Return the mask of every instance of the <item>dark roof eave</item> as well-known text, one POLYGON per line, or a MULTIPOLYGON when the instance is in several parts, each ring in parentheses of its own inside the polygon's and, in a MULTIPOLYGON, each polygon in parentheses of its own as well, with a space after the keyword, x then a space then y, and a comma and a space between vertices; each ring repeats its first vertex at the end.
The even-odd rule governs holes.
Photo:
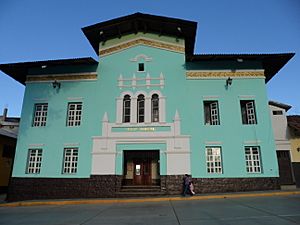
POLYGON ((140 31, 146 33, 148 32, 179 37, 185 39, 186 47, 186 54, 193 54, 194 48, 197 25, 197 22, 173 18, 140 13, 133 14, 106 21, 92 25, 82 28, 83 32, 89 41, 97 55, 99 55, 99 43, 106 40, 119 37, 125 34, 135 33, 140 31), (179 32, 178 27, 181 27, 179 32), (103 34, 99 35, 101 31, 103 34))
POLYGON ((263 68, 265 71, 266 79, 266 83, 270 80, 271 80, 274 75, 296 54, 294 53, 276 53, 272 54, 206 54, 190 55, 186 57, 188 63, 189 62, 211 61, 215 61, 232 60, 236 61, 239 59, 247 60, 252 61, 261 61, 262 63, 263 68))
POLYGON ((286 104, 273 101, 269 101, 269 105, 271 105, 281 108, 286 110, 284 111, 288 111, 291 107, 292 109, 292 106, 286 104))
POLYGON ((5 64, 0 64, 0 70, 22 84, 25 85, 26 77, 28 73, 28 70, 31 68, 41 67, 45 65, 48 66, 57 66, 78 65, 95 65, 99 63, 91 57, 85 57, 83 58, 59 59, 55 60, 34 61, 30 62, 11 63, 5 64))

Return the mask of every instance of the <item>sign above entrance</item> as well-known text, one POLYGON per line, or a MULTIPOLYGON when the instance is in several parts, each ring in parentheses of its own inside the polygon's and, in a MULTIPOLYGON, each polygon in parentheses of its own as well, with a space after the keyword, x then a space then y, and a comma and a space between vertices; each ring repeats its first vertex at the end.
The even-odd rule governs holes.
POLYGON ((150 127, 146 126, 142 127, 138 126, 140 127, 112 127, 112 132, 159 132, 170 131, 171 129, 171 127, 169 126, 152 126, 150 127))

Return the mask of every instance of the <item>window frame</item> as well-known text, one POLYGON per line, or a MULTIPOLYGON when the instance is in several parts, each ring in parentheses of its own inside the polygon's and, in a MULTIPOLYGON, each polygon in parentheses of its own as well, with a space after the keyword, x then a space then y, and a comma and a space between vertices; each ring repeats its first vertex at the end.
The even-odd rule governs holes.
POLYGON ((122 119, 122 123, 130 123, 131 117, 131 96, 127 94, 123 97, 123 106, 122 119), (129 114, 127 115, 126 113, 126 109, 129 110, 129 114), (129 101, 129 106, 126 106, 126 102, 127 104, 129 101))
POLYGON ((258 174, 262 173, 262 163, 261 158, 260 147, 258 146, 246 146, 244 147, 245 161, 246 169, 247 173, 254 174, 258 174), (256 150, 257 152, 257 154, 255 154, 254 155, 253 150, 256 150), (249 150, 249 153, 247 153, 247 150, 249 150))
POLYGON ((250 125, 257 124, 257 118, 256 113, 255 100, 240 100, 240 107, 242 120, 242 124, 245 125, 250 125))
POLYGON ((35 149, 28 149, 27 163, 26 168, 26 174, 40 174, 42 161, 43 150, 39 148, 35 149))
POLYGON ((219 107, 219 102, 216 100, 205 100, 204 102, 203 100, 204 112, 204 124, 206 125, 210 125, 214 126, 216 125, 220 125, 219 107))
POLYGON ((63 163, 62 174, 77 174, 78 169, 78 165, 79 151, 78 147, 66 147, 65 149, 64 147, 63 158, 63 163), (67 155, 68 151, 70 151, 70 155, 67 155))
POLYGON ((144 123, 145 121, 145 96, 143 94, 139 94, 137 98, 137 123, 144 123))
POLYGON ((70 102, 68 103, 67 114, 67 118, 66 125, 67 127, 71 127, 80 126, 81 124, 83 108, 83 103, 81 102, 70 102), (74 104, 75 108, 74 109, 70 109, 74 104), (69 114, 72 112, 74 112, 74 114, 72 115, 69 114), (78 110, 78 106, 81 106, 80 110, 79 108, 78 110), (76 113, 79 112, 79 114, 76 113))
POLYGON ((209 174, 223 174, 222 149, 222 147, 220 146, 207 146, 205 147, 206 159, 206 172, 209 174), (218 150, 218 154, 214 155, 213 152, 213 151, 218 150), (209 150, 211 150, 211 154, 207 154, 209 153, 209 150), (216 159, 219 158, 219 160, 216 159))
POLYGON ((138 68, 137 72, 145 72, 145 63, 140 62, 142 63, 138 63, 138 68))
POLYGON ((42 127, 46 126, 47 122, 48 108, 48 103, 38 103, 34 104, 34 112, 33 116, 32 127, 42 127), (41 107, 41 110, 38 110, 38 107, 41 107))
POLYGON ((151 122, 159 122, 159 112, 160 114, 159 109, 160 111, 159 106, 159 95, 155 93, 153 95, 152 93, 151 100, 151 122))

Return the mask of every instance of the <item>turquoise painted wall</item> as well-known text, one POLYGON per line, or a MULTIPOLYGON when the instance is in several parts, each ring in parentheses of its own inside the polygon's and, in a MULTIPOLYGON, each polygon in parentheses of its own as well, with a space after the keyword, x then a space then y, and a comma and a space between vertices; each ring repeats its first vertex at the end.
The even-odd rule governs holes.
MULTIPOLYGON (((177 109, 181 118, 181 130, 183 135, 191 135, 191 165, 193 177, 263 177, 278 176, 278 171, 272 129, 269 114, 265 83, 263 79, 233 79, 232 85, 226 90, 225 79, 189 80, 185 78, 186 67, 184 54, 143 46, 137 46, 100 58, 98 69, 98 81, 63 82, 59 92, 53 89, 50 83, 31 83, 26 85, 18 143, 13 176, 22 177, 89 177, 91 172, 91 160, 92 136, 101 136, 101 122, 103 115, 107 111, 110 123, 116 121, 116 99, 123 91, 128 90, 135 92, 141 90, 149 93, 153 88, 120 89, 117 85, 120 74, 125 78, 132 78, 133 73, 138 77, 146 77, 147 72, 152 77, 159 77, 161 71, 165 78, 165 85, 163 89, 157 88, 166 98, 166 122, 172 122, 177 109), (206 142, 221 142, 223 162, 223 174, 207 174, 206 170, 205 153, 206 142), (261 150, 262 174, 247 174, 245 166, 244 141, 259 141, 261 150), (78 171, 76 175, 62 175, 63 148, 66 143, 79 143, 79 154, 78 171), (36 175, 25 174, 28 149, 30 144, 43 144, 43 157, 41 173, 36 175), (204 126, 203 103, 205 96, 215 96, 215 100, 219 100, 220 119, 222 123, 218 126, 204 126), (66 118, 68 97, 82 98, 83 106, 83 115, 81 127, 66 127, 66 118), (239 96, 250 96, 250 100, 255 100, 258 124, 254 125, 243 125, 241 119, 239 96), (46 127, 31 127, 34 103, 48 102, 49 107, 46 127), (146 72, 137 73, 137 63, 129 60, 139 54, 145 54, 154 60, 145 63, 146 72), (47 99, 47 101, 37 101, 36 99, 47 99)), ((122 163, 122 154, 117 157, 117 173, 121 173, 122 163)), ((161 158, 161 175, 166 171, 165 159, 161 158)), ((189 66, 189 68, 197 69, 202 68, 202 65, 189 66)), ((159 149, 154 145, 153 150, 159 149)), ((259 62, 257 67, 261 68, 259 62)), ((221 65, 217 68, 222 69, 221 65)))

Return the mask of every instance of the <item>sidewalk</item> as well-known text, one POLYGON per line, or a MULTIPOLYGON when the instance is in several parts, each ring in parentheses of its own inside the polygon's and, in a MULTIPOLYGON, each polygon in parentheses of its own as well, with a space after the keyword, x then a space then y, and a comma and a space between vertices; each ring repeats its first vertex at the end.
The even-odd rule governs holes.
POLYGON ((277 196, 300 195, 300 188, 292 190, 260 191, 254 192, 246 192, 224 193, 201 194, 187 197, 177 196, 166 196, 158 197, 124 198, 115 198, 83 199, 59 199, 37 200, 32 200, 16 202, 6 203, 5 200, 6 195, 0 195, 0 207, 5 207, 28 206, 53 205, 67 205, 90 204, 103 204, 126 203, 131 203, 152 202, 175 201, 183 201, 202 200, 213 199, 236 198, 259 197, 277 196))

